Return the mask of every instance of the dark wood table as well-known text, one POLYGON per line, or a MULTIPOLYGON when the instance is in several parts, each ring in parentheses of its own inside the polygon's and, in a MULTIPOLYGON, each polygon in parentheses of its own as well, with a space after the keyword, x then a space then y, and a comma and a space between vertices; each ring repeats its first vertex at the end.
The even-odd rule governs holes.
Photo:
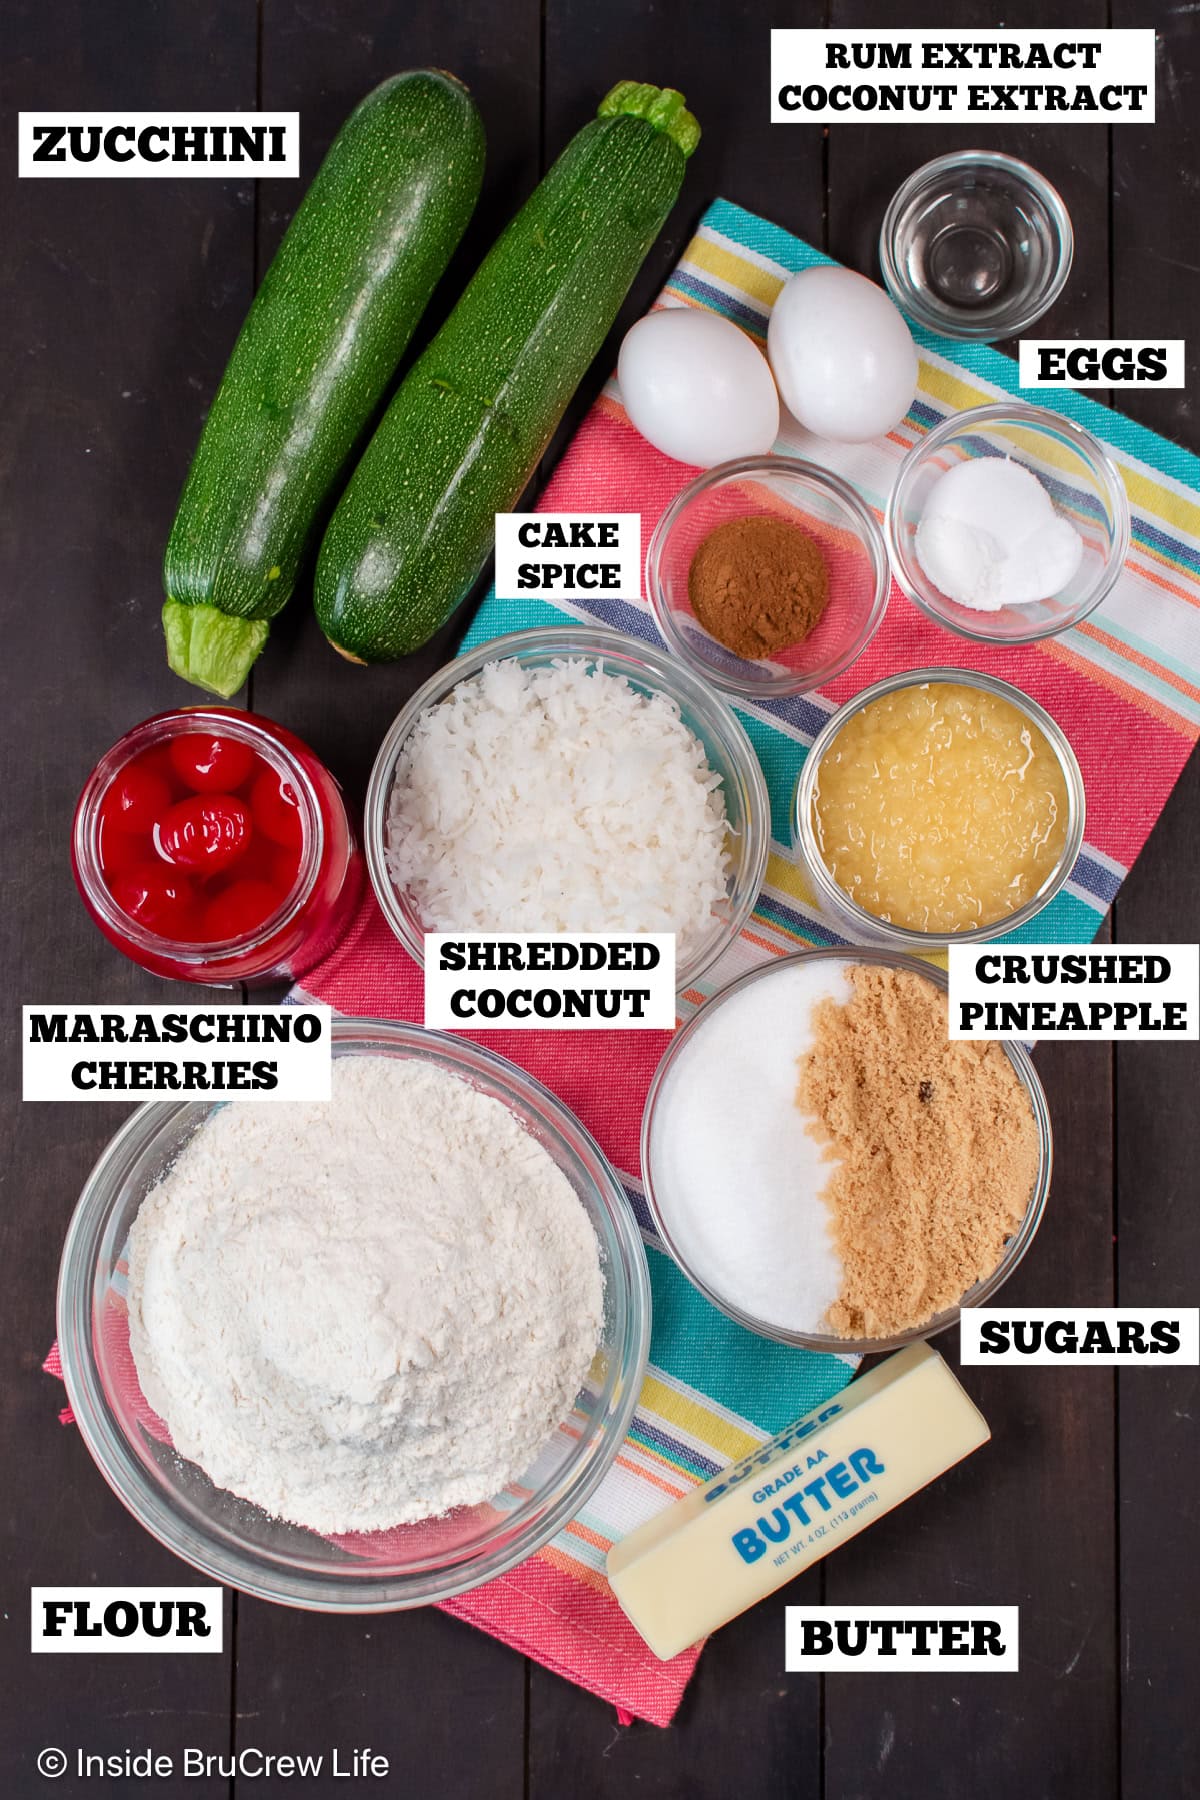
MULTIPOLYGON (((61 1391, 39 1368, 52 1334, 58 1250, 84 1174, 122 1115, 120 1107, 21 1106, 13 1012, 19 1002, 161 1001, 168 991, 110 950, 84 915, 70 883, 66 837, 73 800, 96 755, 136 719, 186 698, 160 653, 158 567, 184 472, 239 322, 301 190, 298 183, 16 181, 12 125, 5 136, 0 543, 4 616, 2 844, 5 852, 4 1335, 3 1794, 383 1792, 400 1796, 794 1795, 1162 1800, 1199 1792, 1196 1371, 967 1371, 965 1378, 998 1442, 791 1587, 791 1600, 1020 1603, 1023 1634, 1019 1675, 808 1678, 784 1674, 781 1602, 763 1604, 713 1640, 672 1729, 619 1728, 611 1708, 435 1610, 366 1619, 309 1616, 233 1597, 222 1657, 35 1659, 27 1650, 30 1584, 171 1583, 186 1572, 121 1509, 74 1432, 55 1423, 61 1391), (394 1770, 386 1783, 44 1783, 32 1770, 38 1748, 382 1749, 394 1770)), ((630 75, 682 86, 705 127, 681 202, 628 299, 618 332, 647 306, 710 198, 720 194, 767 215, 869 273, 882 210, 899 177, 930 155, 973 139, 1030 157, 1063 191, 1077 230, 1076 266, 1046 333, 1186 337, 1200 315, 1200 45, 1194 6, 1150 9, 1082 0, 1050 8, 1057 24, 1160 26, 1158 121, 1154 126, 770 128, 767 24, 913 24, 901 4, 791 6, 781 18, 741 0, 367 4, 365 0, 9 0, 0 29, 0 94, 6 119, 22 108, 299 108, 306 178, 353 103, 387 73, 427 62, 456 71, 475 89, 488 127, 489 165, 483 201, 429 320, 435 319, 504 221, 613 80, 630 75)), ((1192 1050, 1088 1046, 1041 1053, 1058 1142, 1054 1192, 1038 1242, 1009 1291, 1030 1304, 1195 1304, 1200 1260, 1198 1063, 1192 1050)), ((408 663, 360 672, 332 658, 300 593, 274 629, 247 703, 302 733, 359 797, 379 738, 403 699, 452 649, 453 632, 408 663)), ((1131 943, 1196 939, 1200 768, 1194 758, 1113 913, 1112 936, 1131 943)), ((1192 393, 1127 391, 1120 406, 1200 451, 1192 393)), ((992 8, 964 0, 943 10, 958 25, 994 23, 992 8)), ((1005 24, 1046 24, 1047 6, 1015 0, 1005 24)), ((576 418, 615 359, 616 332, 581 393, 576 418)))

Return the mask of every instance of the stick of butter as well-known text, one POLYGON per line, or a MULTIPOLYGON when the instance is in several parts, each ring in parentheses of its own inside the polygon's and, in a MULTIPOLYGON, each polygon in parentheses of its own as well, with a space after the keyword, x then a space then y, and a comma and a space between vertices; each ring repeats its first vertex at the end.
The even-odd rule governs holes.
POLYGON ((620 1605, 655 1655, 668 1660, 774 1591, 988 1441, 990 1428, 937 1352, 920 1342, 901 1350, 760 1449, 675 1503, 612 1547, 607 1558, 608 1578, 620 1605))

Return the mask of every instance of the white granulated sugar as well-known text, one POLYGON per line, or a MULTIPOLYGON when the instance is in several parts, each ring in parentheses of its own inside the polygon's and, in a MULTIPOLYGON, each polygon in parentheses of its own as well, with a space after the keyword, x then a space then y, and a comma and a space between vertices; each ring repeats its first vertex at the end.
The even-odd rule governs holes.
POLYGON ((706 1013, 668 1073, 659 1096, 653 1133, 650 1173, 655 1197, 670 1233, 686 1263, 713 1292, 756 1319, 790 1330, 818 1332, 842 1285, 842 1263, 830 1236, 824 1191, 834 1167, 808 1130, 808 1117, 795 1105, 799 1057, 813 1046, 812 1012, 823 999, 846 1002, 851 996, 844 965, 815 960, 781 966, 706 1013))
POLYGON ((623 678, 577 658, 531 671, 510 658, 489 665, 420 717, 399 759, 387 821, 387 860, 392 879, 410 895, 428 930, 675 932, 681 962, 711 928, 714 909, 726 899, 726 819, 718 776, 708 767, 703 746, 664 695, 644 696, 623 678))
POLYGON ((570 1412, 598 1345, 603 1283, 595 1232, 569 1181, 504 1104, 429 1063, 382 1057, 337 1058, 330 1104, 230 1104, 211 1117, 144 1201, 129 1236, 129 1335, 143 1393, 171 1431, 174 1446, 219 1485, 284 1519, 326 1533, 378 1530, 487 1500, 524 1472, 570 1412))

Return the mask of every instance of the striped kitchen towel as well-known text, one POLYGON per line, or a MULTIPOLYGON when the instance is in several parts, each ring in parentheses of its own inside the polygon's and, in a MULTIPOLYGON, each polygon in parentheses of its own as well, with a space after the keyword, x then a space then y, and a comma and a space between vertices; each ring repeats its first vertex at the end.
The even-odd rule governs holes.
MULTIPOLYGON (((819 917, 790 841, 789 801, 808 744, 835 707, 881 675, 933 663, 954 663, 1004 676, 1035 696, 1064 727, 1078 754, 1087 790, 1087 842, 1070 882, 1024 934, 1040 941, 1089 941, 1161 810, 1200 727, 1200 460, 1081 395, 1065 393, 1055 403, 1111 445, 1134 503, 1133 545, 1126 572, 1102 609, 1072 631, 1046 643, 1002 649, 968 643, 938 629, 894 588, 886 619, 860 661, 822 693, 738 708, 766 772, 772 807, 772 851, 761 902, 740 940, 681 1005, 688 1012, 718 985, 765 958, 836 939, 819 917)), ((479 1040, 521 1064, 558 1093, 595 1135, 620 1173, 646 1242, 655 1308, 650 1367, 630 1435, 584 1513, 524 1566, 448 1605, 451 1610, 632 1714, 666 1725, 678 1704, 698 1652, 659 1664, 626 1622, 604 1582, 604 1556, 613 1540, 846 1384, 850 1362, 775 1346, 739 1330, 692 1291, 656 1240, 639 1185, 638 1129, 646 1086, 666 1041, 663 1033, 491 1033, 479 1040)), ((788 273, 827 259, 786 232, 724 201, 709 209, 660 303, 714 308, 762 340, 769 308, 788 273)), ((777 448, 834 467, 881 513, 899 461, 909 446, 947 414, 1017 391, 1016 364, 988 348, 950 344, 921 335, 920 392, 906 421, 884 441, 860 447, 817 443, 789 424, 777 448)), ((659 516, 695 472, 656 453, 628 426, 615 382, 609 384, 571 443, 539 504, 548 511, 641 511, 645 545, 659 516)), ((420 1020, 421 979, 369 897, 347 938, 298 990, 348 1013, 420 1020)), ((560 606, 487 598, 468 635, 467 647, 521 628, 573 619, 608 624, 652 641, 657 635, 646 604, 596 600, 560 606)))

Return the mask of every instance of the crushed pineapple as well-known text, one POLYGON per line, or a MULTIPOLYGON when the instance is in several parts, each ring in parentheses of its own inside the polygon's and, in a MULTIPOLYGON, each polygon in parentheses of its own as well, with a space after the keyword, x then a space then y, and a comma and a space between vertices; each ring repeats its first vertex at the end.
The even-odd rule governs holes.
POLYGON ((1065 773, 1046 735, 1008 700, 967 684, 931 682, 900 688, 877 698, 849 719, 823 752, 812 803, 814 835, 831 878, 861 907, 879 920, 908 929, 951 934, 1003 920, 1036 896, 1058 865, 1066 838, 1069 810, 1065 773))

